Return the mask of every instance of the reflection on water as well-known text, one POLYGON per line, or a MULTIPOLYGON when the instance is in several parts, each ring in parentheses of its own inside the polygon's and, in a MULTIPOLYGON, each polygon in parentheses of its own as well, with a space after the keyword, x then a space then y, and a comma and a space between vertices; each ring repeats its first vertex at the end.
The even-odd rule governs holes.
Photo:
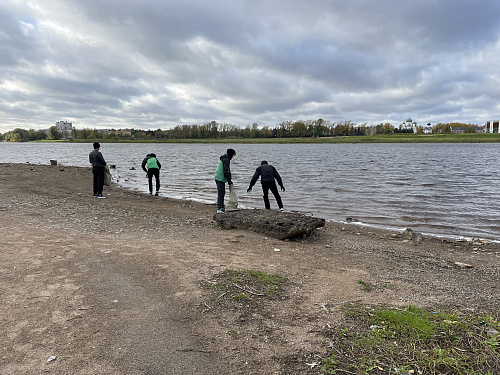
MULTIPOLYGON (((500 148, 498 144, 266 144, 259 145, 239 144, 103 144, 100 149, 106 161, 117 166, 114 176, 122 185, 147 192, 147 181, 140 165, 147 153, 154 152, 162 164, 161 177, 163 196, 214 203, 216 199, 216 190, 213 176, 220 156, 230 146, 238 152, 230 164, 240 204, 246 207, 263 207, 262 195, 257 185, 249 195, 246 190, 254 171, 263 159, 274 165, 282 176, 286 191, 281 195, 286 209, 305 211, 335 221, 343 221, 348 217, 370 225, 403 229, 407 227, 425 233, 484 238, 500 240, 500 224, 498 220, 500 189, 497 158, 500 148)), ((91 144, 51 143, 0 143, 0 162, 49 164, 49 159, 56 159, 61 165, 89 166, 88 155, 92 148, 91 144)), ((277 206, 272 198, 272 208, 277 206)))

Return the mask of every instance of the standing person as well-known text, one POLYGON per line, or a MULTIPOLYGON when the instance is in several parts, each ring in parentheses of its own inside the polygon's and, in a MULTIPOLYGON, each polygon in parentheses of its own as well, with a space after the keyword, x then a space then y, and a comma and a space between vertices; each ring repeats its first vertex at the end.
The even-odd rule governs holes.
POLYGON ((217 194, 218 192, 217 200, 217 204, 218 208, 217 213, 224 213, 225 211, 224 201, 225 191, 225 183, 227 182, 229 186, 233 184, 231 177, 230 166, 230 160, 236 155, 236 151, 232 148, 228 149, 226 154, 222 155, 218 164, 214 178, 217 186, 217 194))
POLYGON ((252 188, 260 176, 261 178, 261 182, 264 195, 263 197, 266 209, 270 209, 270 204, 268 195, 269 189, 273 194, 279 207, 279 209, 283 209, 283 204, 276 185, 275 178, 280 186, 282 191, 285 191, 281 177, 277 171, 274 166, 268 164, 265 160, 261 162, 261 166, 257 168, 250 183, 247 193, 251 192, 252 188))
POLYGON ((104 167, 106 163, 100 151, 99 152, 100 146, 99 142, 94 142, 93 145, 94 150, 90 152, 89 156, 89 160, 92 165, 93 179, 93 197, 96 198, 107 198, 102 195, 103 188, 104 182, 104 167))
POLYGON ((147 173, 149 188, 149 194, 151 195, 153 190, 152 185, 152 177, 155 176, 156 187, 156 191, 155 195, 158 196, 160 187, 160 183, 159 172, 161 168, 161 164, 154 153, 151 153, 146 156, 142 163, 142 169, 147 173), (145 168, 147 164, 147 169, 145 168))

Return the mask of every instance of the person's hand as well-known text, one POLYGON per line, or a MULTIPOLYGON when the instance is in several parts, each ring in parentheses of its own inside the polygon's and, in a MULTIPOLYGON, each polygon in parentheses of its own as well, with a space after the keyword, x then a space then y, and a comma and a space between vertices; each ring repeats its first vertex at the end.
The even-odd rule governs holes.
POLYGON ((228 181, 228 185, 233 185, 233 182, 232 181, 228 181))
POLYGON ((146 178, 148 178, 149 177, 147 173, 146 174, 146 178))
POLYGON ((285 187, 283 186, 281 186, 281 191, 285 191, 285 187))
POLYGON ((252 187, 250 187, 247 189, 247 193, 250 193, 252 191, 252 187))

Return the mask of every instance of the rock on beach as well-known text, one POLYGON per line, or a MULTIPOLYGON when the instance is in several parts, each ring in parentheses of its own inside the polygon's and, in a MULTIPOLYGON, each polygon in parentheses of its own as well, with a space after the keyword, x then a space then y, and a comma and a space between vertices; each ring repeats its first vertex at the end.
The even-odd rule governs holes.
POLYGON ((272 210, 252 209, 253 210, 241 210, 229 211, 223 214, 215 214, 213 218, 223 229, 244 229, 265 234, 280 239, 293 239, 306 237, 312 234, 315 229, 325 225, 325 219, 309 216, 299 212, 284 212, 276 210, 272 210))

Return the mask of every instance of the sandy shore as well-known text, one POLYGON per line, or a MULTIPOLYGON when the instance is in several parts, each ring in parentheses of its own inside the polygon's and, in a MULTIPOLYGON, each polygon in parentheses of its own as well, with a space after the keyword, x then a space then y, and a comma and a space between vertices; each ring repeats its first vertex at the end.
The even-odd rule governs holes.
POLYGON ((481 241, 465 242, 425 238, 421 241, 407 240, 399 234, 347 225, 328 223, 311 237, 301 241, 282 241, 244 230, 220 230, 212 220, 215 206, 144 195, 115 186, 105 187, 106 199, 92 199, 92 177, 90 168, 0 164, 0 276, 0 351, 0 374, 275 374, 281 370, 279 358, 305 350, 321 353, 325 351, 321 327, 336 325, 341 317, 339 305, 355 301, 366 305, 419 306, 449 306, 456 309, 492 312, 500 307, 500 245, 481 241), (210 277, 227 269, 256 270, 283 275, 290 280, 286 298, 263 303, 258 311, 218 309, 207 304, 209 290, 204 286, 210 277), (360 279, 374 287, 369 293, 359 286, 360 279), (55 360, 46 362, 53 355, 55 360))

